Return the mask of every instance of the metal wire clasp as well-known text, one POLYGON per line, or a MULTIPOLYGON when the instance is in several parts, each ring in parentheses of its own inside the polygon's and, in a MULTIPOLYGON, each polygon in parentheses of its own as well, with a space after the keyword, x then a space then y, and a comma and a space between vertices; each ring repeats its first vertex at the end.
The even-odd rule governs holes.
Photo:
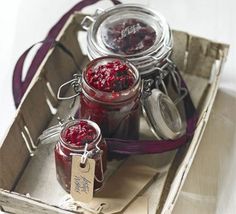
POLYGON ((141 93, 142 93, 141 97, 141 101, 145 99, 151 95, 152 93, 151 89, 154 82, 154 80, 152 79, 146 79, 148 80, 143 79, 142 82, 142 86, 141 93))
POLYGON ((52 137, 54 137, 59 136, 59 135, 61 131, 64 127, 65 124, 69 121, 73 120, 75 119, 71 116, 69 116, 69 118, 65 121, 59 117, 57 118, 58 122, 59 123, 55 125, 48 128, 49 129, 44 130, 42 134, 38 137, 38 139, 41 144, 45 144, 55 142, 53 141, 48 142, 46 141, 52 137))
POLYGON ((73 76, 74 78, 64 83, 59 87, 57 95, 57 99, 60 100, 68 100, 76 97, 82 92, 81 81, 82 79, 81 74, 74 74, 73 76), (72 87, 74 91, 76 93, 70 96, 61 96, 62 90, 65 87, 69 85, 72 86, 72 87))
POLYGON ((178 96, 173 102, 176 105, 181 101, 184 99, 187 94, 188 93, 186 88, 181 85, 181 80, 180 75, 177 71, 177 68, 174 62, 168 57, 165 59, 166 61, 161 68, 157 66, 156 68, 159 72, 159 76, 158 74, 155 78, 155 88, 159 88, 160 84, 162 88, 164 93, 169 96, 168 93, 168 91, 166 85, 163 80, 164 80, 165 76, 167 76, 167 74, 170 74, 173 82, 173 85, 177 92, 178 96))
POLYGON ((94 23, 98 15, 104 11, 103 9, 98 8, 92 16, 85 16, 81 23, 82 28, 87 31, 92 23, 94 23))

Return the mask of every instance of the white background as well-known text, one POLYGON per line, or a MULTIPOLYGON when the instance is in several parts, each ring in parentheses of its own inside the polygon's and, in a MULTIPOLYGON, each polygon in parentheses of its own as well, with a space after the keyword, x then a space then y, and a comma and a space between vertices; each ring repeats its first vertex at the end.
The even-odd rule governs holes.
MULTIPOLYGON (((72 7, 78 0, 8 0, 6 1, 1 1, 0 12, 0 94, 0 140, 3 138, 8 127, 14 119, 15 110, 12 93, 12 85, 11 85, 13 69, 18 58, 24 50, 34 43, 42 40, 46 35, 48 31, 64 13, 72 7)), ((236 88, 236 26, 235 22, 236 18, 236 4, 235 0, 164 0, 140 0, 124 1, 122 3, 129 2, 144 4, 164 15, 172 28, 185 31, 203 37, 230 44, 230 50, 228 60, 224 69, 220 85, 221 90, 226 91, 235 96, 236 88)), ((88 8, 84 11, 92 13, 96 7, 106 8, 111 5, 110 1, 105 0, 94 6, 88 8)), ((226 205, 235 208, 233 202, 226 205)), ((236 106, 230 107, 236 110, 236 106)), ((221 108, 223 109, 227 111, 227 108, 221 108)))

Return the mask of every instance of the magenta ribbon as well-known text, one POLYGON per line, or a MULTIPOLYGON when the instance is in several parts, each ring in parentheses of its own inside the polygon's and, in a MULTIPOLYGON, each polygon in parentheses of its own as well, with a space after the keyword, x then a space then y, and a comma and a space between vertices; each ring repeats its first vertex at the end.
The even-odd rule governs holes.
MULTIPOLYGON (((106 141, 108 146, 108 150, 110 154, 110 159, 117 154, 135 155, 140 154, 150 154, 161 153, 173 150, 178 148, 184 145, 189 142, 192 138, 197 125, 198 115, 191 98, 190 94, 188 93, 183 100, 187 125, 186 126, 186 131, 184 135, 177 139, 173 140, 125 140, 121 139, 107 138, 106 141)), ((188 92, 188 89, 185 82, 182 77, 177 68, 176 67, 176 71, 178 72, 181 79, 181 87, 186 88, 188 92)))
POLYGON ((175 140, 126 140, 111 138, 106 139, 106 143, 108 144, 108 151, 111 153, 125 154, 129 155, 146 154, 150 154, 161 153, 173 150, 178 148, 182 146, 188 142, 192 137, 194 132, 197 119, 196 114, 194 117, 190 118, 187 122, 187 126, 189 129, 186 134, 179 138, 175 140))

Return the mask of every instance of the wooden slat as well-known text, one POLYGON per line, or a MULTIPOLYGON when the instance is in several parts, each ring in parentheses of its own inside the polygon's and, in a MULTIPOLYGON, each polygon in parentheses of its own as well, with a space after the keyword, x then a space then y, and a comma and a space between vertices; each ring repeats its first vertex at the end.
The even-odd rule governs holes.
POLYGON ((51 87, 51 83, 47 81, 43 75, 42 74, 41 79, 42 83, 44 87, 45 97, 47 97, 50 101, 52 105, 52 106, 56 108, 59 104, 61 102, 57 99, 57 95, 54 92, 51 87))
POLYGON ((66 210, 55 207, 37 200, 13 192, 9 192, 4 190, 0 190, 0 203, 4 210, 12 212, 19 214, 30 214, 34 213, 41 214, 68 214, 75 213, 66 210), (14 203, 14 207, 12 206, 14 203))

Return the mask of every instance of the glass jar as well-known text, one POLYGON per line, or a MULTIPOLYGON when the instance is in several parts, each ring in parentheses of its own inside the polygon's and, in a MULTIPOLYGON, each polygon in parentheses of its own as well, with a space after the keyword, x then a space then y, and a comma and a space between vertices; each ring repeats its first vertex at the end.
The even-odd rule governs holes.
POLYGON ((68 192, 70 192, 71 180, 72 155, 82 155, 86 153, 88 158, 93 158, 95 161, 95 170, 94 191, 99 190, 102 186, 104 178, 104 173, 106 169, 107 157, 107 146, 104 139, 102 137, 100 129, 97 124, 89 120, 81 119, 79 120, 70 120, 64 124, 63 123, 63 128, 60 132, 59 141, 56 143, 54 151, 56 168, 57 178, 62 187, 68 192))
MULTIPOLYGON (((187 95, 187 90, 181 86, 180 77, 175 64, 170 58, 173 47, 172 32, 165 18, 160 14, 142 5, 134 4, 119 4, 103 11, 97 10, 93 16, 86 16, 81 23, 82 27, 87 31, 87 50, 89 59, 94 60, 95 58, 107 55, 112 55, 125 58, 131 62, 138 70, 143 81, 144 85, 148 86, 146 100, 142 102, 142 109, 153 131, 156 136, 161 134, 161 138, 168 139, 174 139, 181 135, 184 129, 181 116, 176 106, 187 95), (165 117, 161 120, 157 121, 156 113, 164 109, 159 107, 168 106, 165 111, 169 111, 169 117, 174 121, 166 121, 164 127, 160 121, 165 121, 165 117), (156 91, 158 90, 165 93, 159 97, 160 93, 156 91), (168 131, 164 131, 165 127, 169 127, 168 131), (172 93, 167 92, 171 89, 172 93), (165 105, 159 104, 165 102, 165 105), (157 125, 163 128, 157 128, 157 125), (169 135, 163 134, 168 132, 169 135)), ((165 115, 168 113, 165 112, 158 115, 165 115)))
POLYGON ((86 16, 81 24, 87 31, 87 47, 89 59, 92 60, 99 57, 109 55, 113 55, 126 58, 135 65, 135 66, 139 71, 142 78, 145 78, 160 75, 160 70, 156 68, 162 68, 166 63, 171 53, 173 44, 171 31, 168 24, 163 16, 141 5, 133 4, 120 4, 106 10, 102 11, 97 10, 93 16, 86 16))
POLYGON ((134 139, 139 139, 139 124, 140 108, 141 86, 141 82, 139 74, 136 68, 129 62, 125 59, 118 57, 108 56, 95 59, 89 63, 82 73, 81 82, 80 106, 77 117, 82 118, 87 118, 97 123, 101 129, 103 136, 109 138, 134 139), (94 75, 100 75, 99 78, 95 82, 94 77, 89 77, 90 73, 95 71, 99 73, 103 72, 103 69, 107 74, 93 74, 94 75), (112 81, 115 77, 117 80, 112 81), (115 74, 111 74, 114 70, 115 74), (104 88, 102 85, 104 82, 104 88))
POLYGON ((150 127, 157 139, 175 139, 183 133, 184 128, 181 117, 175 104, 168 96, 156 88, 152 89, 153 80, 143 80, 141 85, 139 73, 135 67, 124 58, 109 56, 105 56, 91 61, 83 71, 82 75, 76 74, 75 78, 61 85, 58 92, 58 100, 69 99, 76 97, 80 98, 80 104, 77 109, 76 118, 86 118, 95 121, 101 129, 103 136, 109 138, 132 139, 139 139, 140 106, 142 107, 143 113, 150 127), (108 74, 113 73, 109 69, 113 69, 112 63, 117 60, 122 64, 126 65, 131 76, 133 76, 133 83, 124 90, 112 91, 106 88, 108 83, 106 80, 110 79, 112 76, 100 75, 95 74, 98 81, 92 82, 94 76, 87 77, 95 70, 105 70, 108 65, 108 74), (76 93, 74 95, 67 97, 62 97, 60 96, 62 88, 67 85, 72 85, 76 93))

